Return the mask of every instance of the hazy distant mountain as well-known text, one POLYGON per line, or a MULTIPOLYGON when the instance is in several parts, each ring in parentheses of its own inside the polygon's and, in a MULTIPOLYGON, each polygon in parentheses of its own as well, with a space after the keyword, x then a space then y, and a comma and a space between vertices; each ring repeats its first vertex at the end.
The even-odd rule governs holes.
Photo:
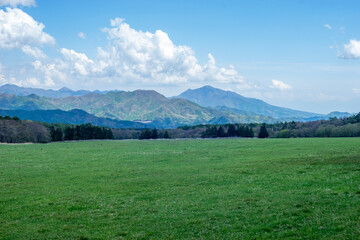
POLYGON ((317 116, 312 117, 304 119, 304 121, 309 121, 324 120, 328 120, 330 118, 335 118, 333 117, 340 118, 349 117, 357 114, 354 113, 342 112, 335 111, 325 115, 317 116))
POLYGON ((276 121, 268 117, 254 116, 249 116, 228 112, 222 112, 215 109, 206 108, 185 99, 174 98, 169 99, 155 91, 149 90, 136 90, 138 91, 128 92, 123 91, 117 92, 110 92, 106 94, 99 94, 91 93, 81 96, 71 96, 63 98, 54 98, 40 97, 35 95, 23 96, 19 96, 4 94, 0 94, 0 108, 4 109, 29 110, 52 110, 59 109, 67 111, 74 109, 81 109, 98 117, 102 117, 120 120, 124 120, 150 122, 154 126, 164 128, 170 128, 182 125, 188 125, 212 123, 259 122, 272 122, 276 121))
POLYGON ((150 126, 145 124, 131 121, 124 121, 116 120, 105 118, 100 118, 90 114, 82 110, 76 109, 70 111, 54 110, 35 110, 31 111, 21 110, 4 110, 0 109, 0 116, 16 116, 20 118, 20 119, 38 121, 50 123, 58 123, 77 124, 90 123, 97 126, 105 126, 113 128, 145 128, 150 126))
MULTIPOLYGON (((349 113, 334 112, 329 115, 319 114, 293 110, 287 108, 277 107, 260 100, 252 98, 247 98, 233 92, 220 90, 209 86, 207 86, 193 90, 188 90, 177 97, 169 99, 155 91, 151 90, 138 90, 130 92, 121 91, 102 93, 96 93, 92 92, 79 96, 70 96, 58 98, 40 96, 33 94, 25 96, 0 93, 0 109, 13 110, 52 110, 59 109, 65 111, 76 109, 80 109, 97 117, 131 121, 151 123, 151 125, 161 128, 171 128, 183 125, 205 124, 209 123, 214 124, 258 122, 265 122, 270 123, 278 121, 307 121, 321 119, 327 119, 334 116, 338 117, 349 116, 349 113)), ((56 92, 62 92, 70 94, 71 90, 64 88, 56 92)), ((83 93, 86 91, 77 91, 83 93)))
MULTIPOLYGON (((20 87, 16 85, 8 84, 7 84, 0 87, 0 93, 13 94, 13 95, 22 96, 26 96, 31 94, 35 94, 39 96, 58 98, 70 96, 81 96, 86 94, 91 93, 91 91, 84 90, 74 91, 68 88, 64 87, 58 90, 48 90, 37 88, 28 88, 20 87)), ((109 92, 107 91, 99 91, 97 90, 92 92, 103 94, 109 92)))
POLYGON ((253 98, 248 98, 240 95, 234 92, 226 91, 209 86, 205 86, 200 88, 192 90, 190 89, 182 93, 176 97, 187 99, 205 107, 215 107, 219 110, 229 112, 233 112, 238 114, 242 114, 250 116, 257 115, 268 116, 277 119, 281 120, 288 119, 299 120, 319 116, 325 116, 325 115, 301 111, 294 110, 287 108, 279 107, 271 105, 261 100, 253 98))

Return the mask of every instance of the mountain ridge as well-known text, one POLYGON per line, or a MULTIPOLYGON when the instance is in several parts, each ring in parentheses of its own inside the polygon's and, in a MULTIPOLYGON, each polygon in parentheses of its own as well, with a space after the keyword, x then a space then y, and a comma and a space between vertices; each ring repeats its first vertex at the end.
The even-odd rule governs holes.
POLYGON ((68 111, 74 109, 81 109, 98 117, 107 118, 118 120, 139 121, 139 122, 148 121, 154 126, 161 128, 175 128, 182 125, 190 125, 214 123, 258 122, 272 122, 272 119, 265 117, 252 117, 231 113, 221 112, 215 109, 207 108, 201 106, 188 100, 176 98, 170 99, 153 90, 137 90, 132 92, 119 91, 117 92, 109 92, 105 94, 90 93, 80 96, 70 96, 63 98, 54 98, 40 97, 36 95, 22 96, 11 95, 0 93, 0 108, 11 110, 52 110, 59 109, 64 111, 68 111))
MULTIPOLYGON (((321 119, 327 119, 330 117, 349 116, 349 113, 334 112, 328 115, 307 112, 274 106, 258 99, 244 97, 234 92, 221 90, 207 85, 201 88, 188 90, 176 97, 168 98, 161 94, 153 90, 118 91, 96 92, 91 92, 78 96, 68 96, 59 98, 40 96, 33 93, 26 96, 2 93, 0 91, 0 109, 11 110, 54 110, 59 109, 65 111, 69 111, 73 109, 80 109, 99 118, 107 118, 115 120, 121 120, 141 122, 149 122, 154 126, 161 128, 174 128, 182 125, 239 123, 260 122, 273 123, 279 121, 307 121, 321 119)), ((64 92, 73 91, 65 87, 56 91, 64 92)))
MULTIPOLYGON (((58 90, 47 89, 35 88, 28 88, 22 87, 12 84, 6 84, 1 86, 0 87, 0 93, 11 94, 19 96, 26 96, 31 94, 35 94, 41 97, 47 97, 58 98, 70 96, 81 96, 90 93, 97 93, 104 94, 110 92, 108 91, 101 91, 97 90, 93 91, 85 90, 79 90, 75 91, 70 89, 71 88, 63 87, 58 90)), ((117 90, 111 90, 114 91, 119 91, 117 90)))
POLYGON ((137 128, 135 129, 151 127, 149 125, 137 122, 131 121, 124 121, 105 118, 100 118, 79 109, 75 109, 68 111, 63 111, 58 109, 54 110, 34 110, 30 111, 24 110, 6 110, 0 109, 0 116, 8 116, 12 117, 16 116, 24 120, 28 120, 44 122, 49 123, 77 124, 91 123, 92 125, 99 126, 104 126, 112 128, 137 128))
MULTIPOLYGON (((308 118, 314 118, 319 117, 324 118, 328 116, 326 114, 322 114, 303 111, 295 110, 288 108, 280 107, 269 104, 264 101, 255 98, 251 98, 245 97, 241 95, 231 91, 227 91, 212 87, 212 86, 207 85, 200 88, 194 89, 189 89, 175 97, 179 97, 187 99, 205 107, 211 107, 222 111, 238 113, 241 112, 246 115, 250 116, 253 115, 267 116, 280 120, 278 121, 291 120, 297 120, 302 121, 308 118)), ((344 116, 346 116, 350 113, 345 113, 344 116)), ((338 114, 339 116, 342 114, 338 114)))

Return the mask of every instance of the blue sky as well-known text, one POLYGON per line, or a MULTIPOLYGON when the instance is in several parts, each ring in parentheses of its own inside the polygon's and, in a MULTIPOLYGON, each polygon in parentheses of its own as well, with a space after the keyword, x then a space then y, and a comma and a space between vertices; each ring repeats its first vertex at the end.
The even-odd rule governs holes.
POLYGON ((57 89, 65 86, 75 89, 119 89, 123 90, 154 89, 167 96, 176 95, 187 89, 208 85, 234 91, 245 96, 258 98, 275 105, 314 112, 325 113, 336 110, 354 112, 359 112, 360 88, 360 1, 279 1, 204 1, 200 0, 194 1, 98 1, 0 0, 0 84, 10 83, 25 86, 57 89))

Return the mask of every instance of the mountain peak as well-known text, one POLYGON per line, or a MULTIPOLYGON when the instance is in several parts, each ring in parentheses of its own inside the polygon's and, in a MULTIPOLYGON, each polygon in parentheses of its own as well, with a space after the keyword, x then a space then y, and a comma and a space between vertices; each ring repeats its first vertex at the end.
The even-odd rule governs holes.
POLYGON ((1 88, 20 88, 20 87, 14 84, 5 84, 1 86, 0 87, 1 88))
POLYGON ((66 87, 62 87, 62 88, 57 91, 59 92, 72 92, 72 90, 66 87))
POLYGON ((269 116, 275 118, 281 119, 301 117, 310 117, 314 116, 314 113, 310 113, 283 108, 274 106, 267 103, 261 100, 253 98, 248 98, 240 95, 235 92, 223 90, 208 85, 192 90, 190 89, 180 94, 178 97, 187 99, 205 107, 226 107, 228 111, 235 112, 230 109, 235 109, 236 111, 247 112, 255 113, 256 115, 269 116))

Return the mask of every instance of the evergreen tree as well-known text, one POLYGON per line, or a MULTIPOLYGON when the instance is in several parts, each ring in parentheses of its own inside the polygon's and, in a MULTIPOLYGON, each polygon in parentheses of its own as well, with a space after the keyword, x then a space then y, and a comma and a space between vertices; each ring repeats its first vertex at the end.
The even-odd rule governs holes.
POLYGON ((166 130, 163 137, 165 139, 169 139, 170 137, 168 131, 166 130))
POLYGON ((225 137, 226 135, 224 130, 222 126, 219 126, 219 127, 217 131, 217 135, 215 136, 220 137, 225 137))
POLYGON ((58 127, 59 128, 56 128, 54 135, 54 141, 63 141, 63 133, 62 129, 58 127))
POLYGON ((155 127, 152 131, 151 136, 152 139, 158 139, 159 135, 157 130, 155 127))
POLYGON ((146 129, 142 130, 142 131, 139 137, 140 140, 149 139, 151 138, 152 133, 149 129, 146 129))
POLYGON ((254 137, 254 133, 252 127, 250 127, 246 126, 244 132, 244 137, 254 137))
POLYGON ((64 131, 64 140, 75 140, 75 131, 74 127, 70 126, 71 127, 66 127, 64 131))
POLYGON ((254 136, 254 132, 252 127, 250 127, 249 132, 249 136, 247 136, 253 138, 254 136))
POLYGON ((241 137, 245 137, 246 136, 245 133, 245 127, 241 125, 242 126, 239 126, 236 132, 236 136, 241 137))
POLYGON ((55 130, 54 126, 50 126, 49 131, 50 131, 51 141, 55 141, 55 130))
POLYGON ((258 136, 260 138, 267 138, 269 135, 267 130, 266 127, 265 123, 261 125, 260 130, 258 136))
POLYGON ((236 131, 235 126, 236 125, 230 124, 227 131, 227 135, 228 137, 232 137, 236 136, 236 131))

